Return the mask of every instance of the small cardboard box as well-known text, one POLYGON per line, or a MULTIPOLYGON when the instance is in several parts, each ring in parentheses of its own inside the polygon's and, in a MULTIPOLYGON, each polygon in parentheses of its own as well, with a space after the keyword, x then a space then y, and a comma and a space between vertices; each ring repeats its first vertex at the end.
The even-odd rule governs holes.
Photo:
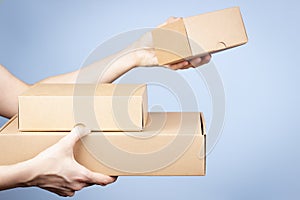
POLYGON ((93 130, 98 131, 141 131, 146 123, 148 114, 147 101, 147 90, 146 85, 122 84, 101 84, 97 85, 89 84, 37 84, 32 87, 23 94, 19 96, 19 129, 22 131, 70 131, 76 123, 84 123, 93 130))
POLYGON ((152 31, 153 43, 158 61, 159 65, 171 64, 190 59, 209 53, 213 53, 241 45, 247 43, 248 40, 243 21, 239 7, 234 7, 221 10, 185 18, 179 20, 165 25, 152 31))
MULTIPOLYGON (((82 139, 76 144, 74 149, 75 159, 81 164, 91 170, 105 174, 115 176, 127 175, 134 176, 170 176, 205 175, 206 166, 205 149, 205 144, 206 140, 204 119, 202 113, 149 113, 149 119, 146 128, 141 132, 93 132, 82 139)), ((0 131, 0 165, 7 165, 17 163, 32 158, 45 149, 57 142, 69 132, 19 132, 17 126, 18 118, 14 116, 0 131)))

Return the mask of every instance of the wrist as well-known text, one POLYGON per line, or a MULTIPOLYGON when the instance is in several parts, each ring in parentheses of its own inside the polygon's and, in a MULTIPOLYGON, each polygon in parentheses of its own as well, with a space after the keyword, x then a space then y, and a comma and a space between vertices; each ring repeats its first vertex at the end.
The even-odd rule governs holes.
POLYGON ((122 66, 122 67, 125 72, 130 70, 138 66, 140 62, 138 54, 133 50, 129 48, 127 48, 120 52, 119 55, 114 62, 115 65, 122 66))
POLYGON ((26 187, 33 186, 32 183, 32 179, 33 181, 37 174, 37 168, 38 168, 35 164, 33 159, 32 159, 16 164, 17 171, 18 175, 16 181, 16 182, 18 185, 18 187, 26 187))
POLYGON ((134 62, 134 67, 143 66, 157 66, 158 64, 157 58, 156 56, 153 48, 141 48, 133 50, 132 49, 131 56, 134 62))
POLYGON ((21 162, 16 164, 4 166, 0 166, 0 178, 1 176, 0 183, 0 190, 9 189, 17 187, 23 187, 30 186, 28 183, 32 180, 35 175, 34 168, 31 162, 33 161, 29 160, 27 161, 21 162))
POLYGON ((140 58, 137 52, 135 51, 131 51, 133 52, 128 53, 128 56, 126 56, 129 61, 130 59, 129 64, 130 62, 130 67, 128 68, 132 69, 138 67, 140 64, 140 58))

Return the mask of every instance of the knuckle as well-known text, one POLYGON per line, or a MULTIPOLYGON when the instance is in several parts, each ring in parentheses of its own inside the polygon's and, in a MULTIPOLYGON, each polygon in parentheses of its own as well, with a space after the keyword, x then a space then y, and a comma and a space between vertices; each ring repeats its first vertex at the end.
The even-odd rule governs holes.
POLYGON ((114 177, 108 177, 106 180, 106 184, 108 184, 112 183, 116 181, 116 178, 114 177))
POLYGON ((207 58, 205 58, 203 63, 206 64, 211 60, 207 58))
POLYGON ((211 55, 208 55, 204 57, 204 63, 208 63, 211 59, 211 55))
POLYGON ((171 66, 170 69, 172 70, 176 70, 176 67, 175 66, 171 66))
POLYGON ((69 192, 68 195, 70 197, 74 196, 75 192, 69 192))
POLYGON ((72 190, 77 191, 78 191, 82 189, 82 186, 79 184, 75 184, 77 185, 72 186, 72 190))
POLYGON ((117 181, 118 177, 116 176, 112 176, 114 177, 110 177, 112 178, 112 182, 110 183, 113 183, 117 181))
POLYGON ((66 193, 60 193, 57 195, 64 197, 68 197, 68 194, 66 193))
POLYGON ((110 177, 108 178, 103 179, 101 184, 102 186, 106 186, 111 183, 114 182, 114 179, 110 177))
POLYGON ((100 185, 104 187, 107 186, 107 183, 103 182, 100 184, 100 185))
POLYGON ((106 179, 105 178, 102 182, 102 186, 105 186, 109 184, 109 181, 106 179))
POLYGON ((81 175, 82 175, 79 179, 83 182, 84 182, 88 181, 91 176, 92 176, 90 171, 88 170, 84 170, 86 169, 82 170, 81 171, 81 175))

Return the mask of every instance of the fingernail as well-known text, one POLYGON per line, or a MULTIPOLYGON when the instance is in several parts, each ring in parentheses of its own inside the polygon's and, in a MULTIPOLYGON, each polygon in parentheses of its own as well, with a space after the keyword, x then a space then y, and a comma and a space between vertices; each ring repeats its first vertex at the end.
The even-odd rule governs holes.
POLYGON ((90 129, 86 127, 85 127, 81 129, 82 133, 91 133, 91 129, 90 129))
POLYGON ((87 128, 85 124, 81 123, 77 123, 74 127, 74 128, 78 128, 77 129, 80 134, 89 133, 92 131, 88 128, 87 128))

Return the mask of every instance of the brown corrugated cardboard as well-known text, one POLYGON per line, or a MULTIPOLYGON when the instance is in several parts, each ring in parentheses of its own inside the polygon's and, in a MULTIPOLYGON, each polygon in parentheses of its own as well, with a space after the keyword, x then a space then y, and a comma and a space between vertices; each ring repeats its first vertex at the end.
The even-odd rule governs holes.
MULTIPOLYGON (((77 161, 91 170, 105 174, 118 176, 123 175, 147 175, 151 176, 160 175, 164 176, 175 175, 205 175, 205 125, 202 113, 149 113, 149 119, 145 129, 141 132, 93 132, 84 138, 75 145, 74 152, 77 161)), ((40 152, 52 145, 69 132, 19 132, 17 126, 17 116, 3 127, 0 133, 0 165, 5 165, 12 164, 32 158, 40 152)))
POLYGON ((226 9, 190 17, 184 18, 156 29, 152 30, 153 41, 157 58, 160 65, 171 64, 184 60, 188 60, 209 53, 213 53, 241 45, 247 43, 248 40, 243 21, 239 7, 234 7, 226 9))
POLYGON ((84 123, 93 130, 98 131, 141 131, 145 125, 147 120, 147 90, 146 85, 122 84, 101 84, 97 85, 87 84, 37 84, 19 96, 19 129, 22 131, 69 131, 77 123, 84 123))

